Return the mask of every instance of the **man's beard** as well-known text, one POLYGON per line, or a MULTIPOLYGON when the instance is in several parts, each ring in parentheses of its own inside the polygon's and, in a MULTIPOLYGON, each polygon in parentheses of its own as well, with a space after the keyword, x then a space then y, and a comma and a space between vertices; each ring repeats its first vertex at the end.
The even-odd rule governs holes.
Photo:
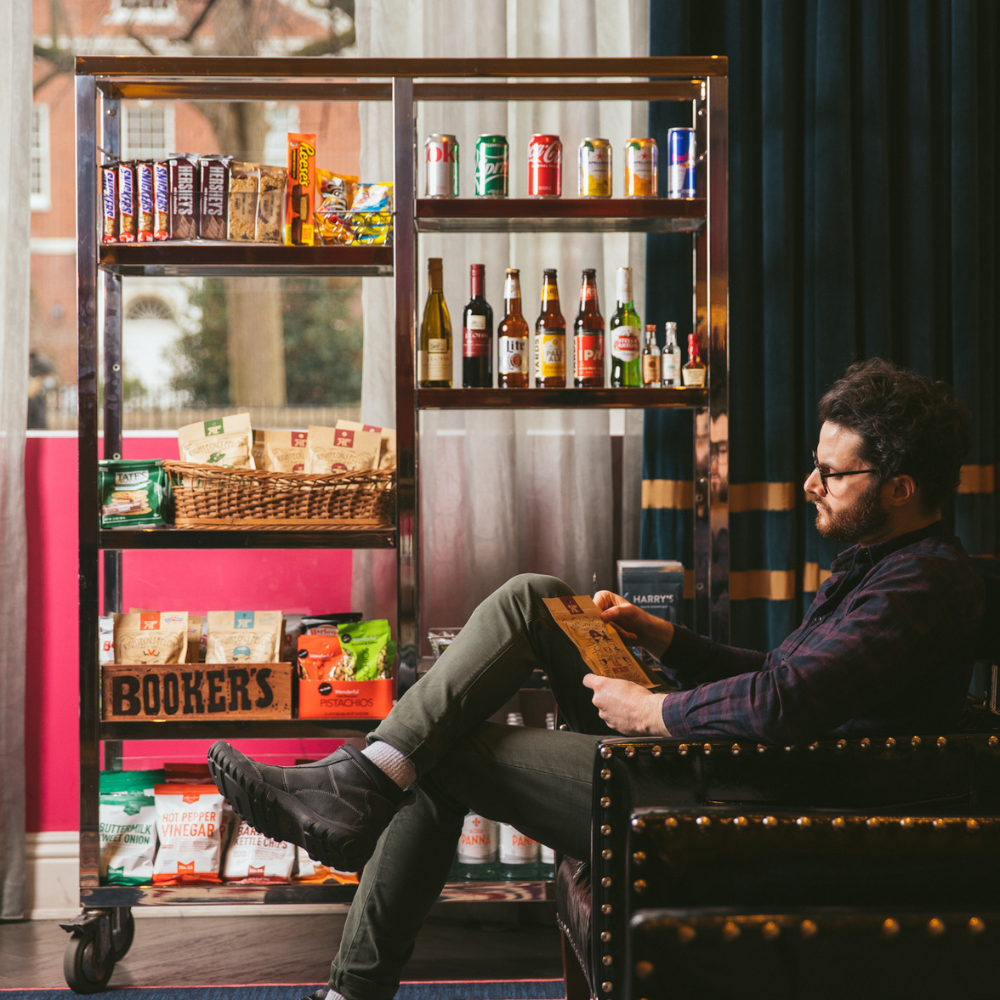
POLYGON ((807 499, 817 506, 816 528, 823 537, 842 542, 855 543, 877 531, 887 523, 890 514, 880 504, 881 483, 876 481, 849 507, 835 513, 825 506, 815 494, 807 494, 807 499), (820 524, 820 510, 825 516, 825 522, 820 524))

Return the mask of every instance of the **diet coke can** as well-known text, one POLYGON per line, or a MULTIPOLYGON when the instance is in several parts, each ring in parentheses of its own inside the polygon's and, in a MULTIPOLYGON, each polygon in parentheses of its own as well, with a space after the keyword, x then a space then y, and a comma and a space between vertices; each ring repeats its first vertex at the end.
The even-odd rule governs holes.
POLYGON ((447 134, 432 134, 425 140, 425 156, 426 164, 425 197, 459 197, 459 145, 455 136, 447 134))
POLYGON ((558 136, 544 134, 536 134, 531 136, 528 147, 528 197, 561 197, 562 146, 558 136))

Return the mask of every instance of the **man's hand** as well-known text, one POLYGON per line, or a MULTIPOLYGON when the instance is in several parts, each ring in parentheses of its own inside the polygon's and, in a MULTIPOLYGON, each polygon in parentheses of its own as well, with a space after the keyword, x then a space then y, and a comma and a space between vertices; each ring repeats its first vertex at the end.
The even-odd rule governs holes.
POLYGON ((662 717, 662 705, 665 695, 653 693, 631 681, 604 677, 589 673, 583 676, 583 684, 593 691, 592 699, 602 720, 611 728, 625 736, 669 736, 662 717))
POLYGON ((673 625, 668 621, 659 618, 648 613, 608 590, 597 591, 593 599, 595 604, 602 613, 602 620, 613 625, 627 645, 639 645, 659 659, 666 651, 673 637, 673 625))

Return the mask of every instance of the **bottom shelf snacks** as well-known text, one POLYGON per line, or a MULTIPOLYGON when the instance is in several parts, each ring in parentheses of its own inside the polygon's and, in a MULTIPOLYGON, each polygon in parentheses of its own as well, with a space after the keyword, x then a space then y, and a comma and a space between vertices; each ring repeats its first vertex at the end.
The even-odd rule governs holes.
POLYGON ((153 865, 153 885, 169 885, 220 882, 222 850, 223 796, 213 785, 162 784, 154 787, 159 845, 153 865))
POLYGON ((150 771, 106 772, 100 775, 99 818, 100 858, 99 872, 102 883, 112 885, 146 885, 151 883, 157 844, 156 813, 153 787, 164 780, 164 771, 150 771))

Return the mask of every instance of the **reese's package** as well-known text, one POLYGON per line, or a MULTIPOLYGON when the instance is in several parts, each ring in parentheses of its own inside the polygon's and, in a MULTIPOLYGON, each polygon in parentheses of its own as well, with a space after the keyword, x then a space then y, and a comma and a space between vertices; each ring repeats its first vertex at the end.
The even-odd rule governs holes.
POLYGON ((225 467, 255 469, 252 455, 253 439, 249 413, 244 412, 182 426, 177 433, 181 462, 218 465, 225 467))
POLYGON ((284 243, 288 245, 314 245, 314 220, 316 180, 315 176, 316 134, 288 133, 288 173, 284 218, 284 243))
POLYGON ((307 473, 336 473, 371 470, 377 468, 381 447, 381 437, 377 433, 360 430, 340 429, 311 425, 308 429, 307 460, 307 473))
POLYGON ((388 621, 384 619, 378 619, 339 626, 339 639, 343 652, 346 670, 350 675, 347 679, 358 681, 388 679, 391 675, 395 650, 388 621))
POLYGON ((157 843, 155 804, 153 794, 154 786, 163 779, 163 771, 142 771, 102 772, 100 776, 99 819, 100 854, 99 873, 102 884, 123 885, 143 885, 151 883, 157 843))
POLYGON ((117 459, 99 461, 98 481, 100 504, 100 525, 102 529, 122 527, 159 527, 165 525, 165 512, 170 496, 169 480, 161 460, 129 460, 117 459))
POLYGON ((395 429, 379 427, 342 419, 338 419, 334 429, 359 430, 371 433, 378 433, 381 440, 380 454, 376 468, 390 470, 395 468, 396 462, 396 434, 395 429))
POLYGON ((223 882, 255 883, 288 882, 291 878, 296 858, 296 847, 290 843, 276 841, 260 833, 243 820, 238 820, 238 824, 227 848, 222 870, 223 882))
POLYGON ((165 784, 157 784, 154 789, 159 845, 153 868, 153 884, 219 883, 222 848, 221 830, 224 797, 213 785, 195 784, 165 784))
POLYGON ((308 434, 301 431, 264 430, 263 438, 262 468, 267 471, 289 473, 306 471, 308 434))
POLYGON ((120 664, 170 664, 186 662, 188 618, 187 612, 143 611, 114 615, 114 662, 120 664))
POLYGON ((206 663, 231 663, 236 662, 259 663, 280 663, 282 627, 282 613, 278 611, 216 611, 208 613, 208 626, 206 663))

